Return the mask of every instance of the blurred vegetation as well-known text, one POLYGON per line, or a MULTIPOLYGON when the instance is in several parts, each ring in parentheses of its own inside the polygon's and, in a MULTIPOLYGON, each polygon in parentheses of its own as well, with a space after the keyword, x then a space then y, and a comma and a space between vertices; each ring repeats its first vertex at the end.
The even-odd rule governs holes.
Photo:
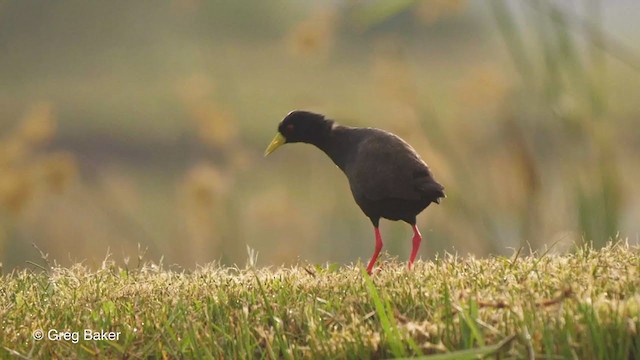
MULTIPOLYGON (((6 268, 20 267, 35 256, 32 243, 62 263, 86 260, 94 266, 108 248, 123 262, 140 247, 148 249, 148 256, 189 267, 216 259, 228 264, 244 262, 247 245, 258 251, 261 265, 291 263, 301 259, 317 262, 348 262, 371 255, 373 231, 351 198, 346 180, 323 154, 309 146, 291 145, 266 160, 260 156, 286 112, 298 108, 320 111, 345 124, 386 128, 412 143, 447 189, 448 199, 418 217, 426 239, 421 255, 428 258, 446 249, 481 254, 509 252, 508 248, 529 244, 534 248, 559 243, 558 250, 583 240, 600 244, 619 233, 638 242, 640 197, 637 186, 640 145, 636 100, 640 95, 637 29, 628 30, 640 8, 635 2, 587 0, 571 3, 539 0, 518 4, 499 0, 488 2, 426 0, 422 1, 274 2, 176 0, 159 4, 120 1, 98 4, 75 1, 13 1, 0 1, 0 260, 6 268)), ((382 222, 386 251, 408 255, 411 235, 405 224, 382 222)))

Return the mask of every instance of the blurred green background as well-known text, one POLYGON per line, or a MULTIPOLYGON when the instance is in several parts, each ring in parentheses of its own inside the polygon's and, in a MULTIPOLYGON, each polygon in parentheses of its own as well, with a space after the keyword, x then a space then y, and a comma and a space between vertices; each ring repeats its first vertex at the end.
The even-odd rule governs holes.
MULTIPOLYGON (((261 156, 282 117, 295 108, 319 111, 347 125, 380 127, 399 134, 416 148, 446 188, 448 199, 418 216, 425 241, 419 255, 426 259, 447 250, 480 255, 506 254, 523 245, 536 249, 553 243, 558 251, 587 240, 599 245, 618 234, 638 243, 640 206, 640 130, 640 41, 640 3, 634 0, 504 1, 425 0, 421 1, 208 1, 202 0, 86 2, 69 1, 0 0, 0 260, 5 271, 40 259, 38 249, 62 265, 80 261, 96 266, 110 252, 115 260, 126 262, 144 253, 145 258, 188 268, 211 261, 243 265, 247 259, 247 246, 259 252, 258 265, 292 264, 299 261, 344 263, 370 258, 374 241, 370 223, 353 202, 346 179, 324 154, 308 145, 287 145, 266 159, 261 156)), ((386 250, 404 259, 409 255, 411 231, 407 224, 385 221, 381 226, 386 250)))

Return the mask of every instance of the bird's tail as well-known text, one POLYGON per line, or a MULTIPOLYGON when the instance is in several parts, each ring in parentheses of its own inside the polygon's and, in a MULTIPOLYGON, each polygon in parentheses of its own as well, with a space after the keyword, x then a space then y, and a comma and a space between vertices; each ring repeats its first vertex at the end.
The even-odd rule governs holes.
POLYGON ((422 186, 424 193, 428 195, 432 202, 439 204, 441 199, 446 197, 444 190, 444 186, 434 181, 422 186))
POLYGON ((438 195, 434 201, 436 204, 440 204, 441 199, 447 197, 443 190, 441 190, 438 194, 438 195))

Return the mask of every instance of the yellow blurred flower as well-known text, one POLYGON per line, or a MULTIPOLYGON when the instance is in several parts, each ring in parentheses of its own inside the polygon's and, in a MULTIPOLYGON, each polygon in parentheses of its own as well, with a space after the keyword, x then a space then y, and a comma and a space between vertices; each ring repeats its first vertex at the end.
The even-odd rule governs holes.
POLYGON ((195 75, 179 84, 178 88, 179 94, 189 114, 197 129, 197 135, 204 144, 211 146, 225 147, 236 141, 239 131, 236 120, 230 111, 214 100, 214 87, 211 82, 206 76, 200 75, 195 75))
POLYGON ((38 146, 44 145, 52 139, 56 131, 56 125, 53 115, 53 106, 47 102, 39 102, 30 107, 27 113, 17 126, 5 134, 3 139, 0 139, 0 167, 2 174, 0 178, 0 207, 5 209, 12 213, 20 213, 31 200, 36 198, 42 188, 46 192, 62 192, 77 173, 75 160, 72 154, 66 152, 48 153, 43 151, 41 155, 38 151, 38 146))
POLYGON ((248 170, 251 166, 252 160, 249 153, 243 148, 239 148, 232 152, 230 164, 232 169, 242 171, 248 170))
POLYGON ((0 168, 8 167, 20 162, 28 153, 28 149, 25 145, 23 141, 16 137, 11 137, 0 142, 0 168))
POLYGON ((232 143, 236 140, 238 133, 238 129, 236 121, 229 111, 218 108, 213 102, 204 102, 193 106, 190 110, 192 118, 195 120, 198 132, 198 136, 203 143, 210 145, 224 147, 232 143))
POLYGON ((55 135, 56 129, 56 124, 53 117, 53 108, 51 104, 46 102, 42 102, 34 105, 23 119, 18 130, 18 136, 27 144, 34 147, 47 143, 55 135))
POLYGON ((41 163, 43 174, 44 182, 48 189, 55 193, 62 193, 68 187, 70 183, 77 175, 77 166, 75 158, 71 153, 65 152, 58 152, 47 156, 43 159, 41 163))
POLYGON ((227 182, 223 175, 213 166, 209 164, 198 164, 188 172, 184 181, 183 188, 187 205, 190 209, 197 210, 211 211, 212 208, 217 205, 217 201, 219 197, 225 190, 227 186, 227 182))
POLYGON ((333 45, 336 15, 335 11, 325 10, 316 12, 310 17, 297 24, 289 34, 288 38, 289 48, 294 55, 301 56, 323 55, 328 53, 333 45))
POLYGON ((0 207, 1 207, 14 214, 19 214, 26 206, 33 196, 33 184, 31 179, 25 171, 10 171, 4 173, 0 178, 0 207))
POLYGON ((193 259, 198 260, 208 259, 211 254, 221 251, 220 231, 225 226, 224 197, 227 187, 227 181, 224 175, 212 165, 207 163, 202 163, 189 170, 181 185, 179 193, 182 209, 179 213, 183 216, 188 245, 186 251, 193 259))

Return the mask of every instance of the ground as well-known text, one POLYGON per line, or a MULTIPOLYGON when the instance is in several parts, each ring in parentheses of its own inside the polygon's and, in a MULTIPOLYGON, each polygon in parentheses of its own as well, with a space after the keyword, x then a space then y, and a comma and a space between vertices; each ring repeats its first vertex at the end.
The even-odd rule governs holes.
POLYGON ((405 263, 385 257, 372 277, 363 272, 362 264, 350 266, 326 265, 301 265, 289 268, 232 268, 211 264, 193 271, 177 270, 158 264, 140 262, 137 266, 118 266, 108 259, 96 270, 80 264, 67 268, 48 264, 5 274, 0 279, 0 357, 39 358, 99 357, 110 358, 176 357, 201 358, 389 358, 422 355, 442 359, 474 358, 485 355, 503 358, 533 358, 628 359, 640 357, 640 249, 623 241, 616 241, 599 250, 579 245, 570 254, 558 255, 543 253, 524 255, 524 248, 509 257, 478 258, 445 254, 432 261, 418 261, 412 271, 407 270, 405 263))

